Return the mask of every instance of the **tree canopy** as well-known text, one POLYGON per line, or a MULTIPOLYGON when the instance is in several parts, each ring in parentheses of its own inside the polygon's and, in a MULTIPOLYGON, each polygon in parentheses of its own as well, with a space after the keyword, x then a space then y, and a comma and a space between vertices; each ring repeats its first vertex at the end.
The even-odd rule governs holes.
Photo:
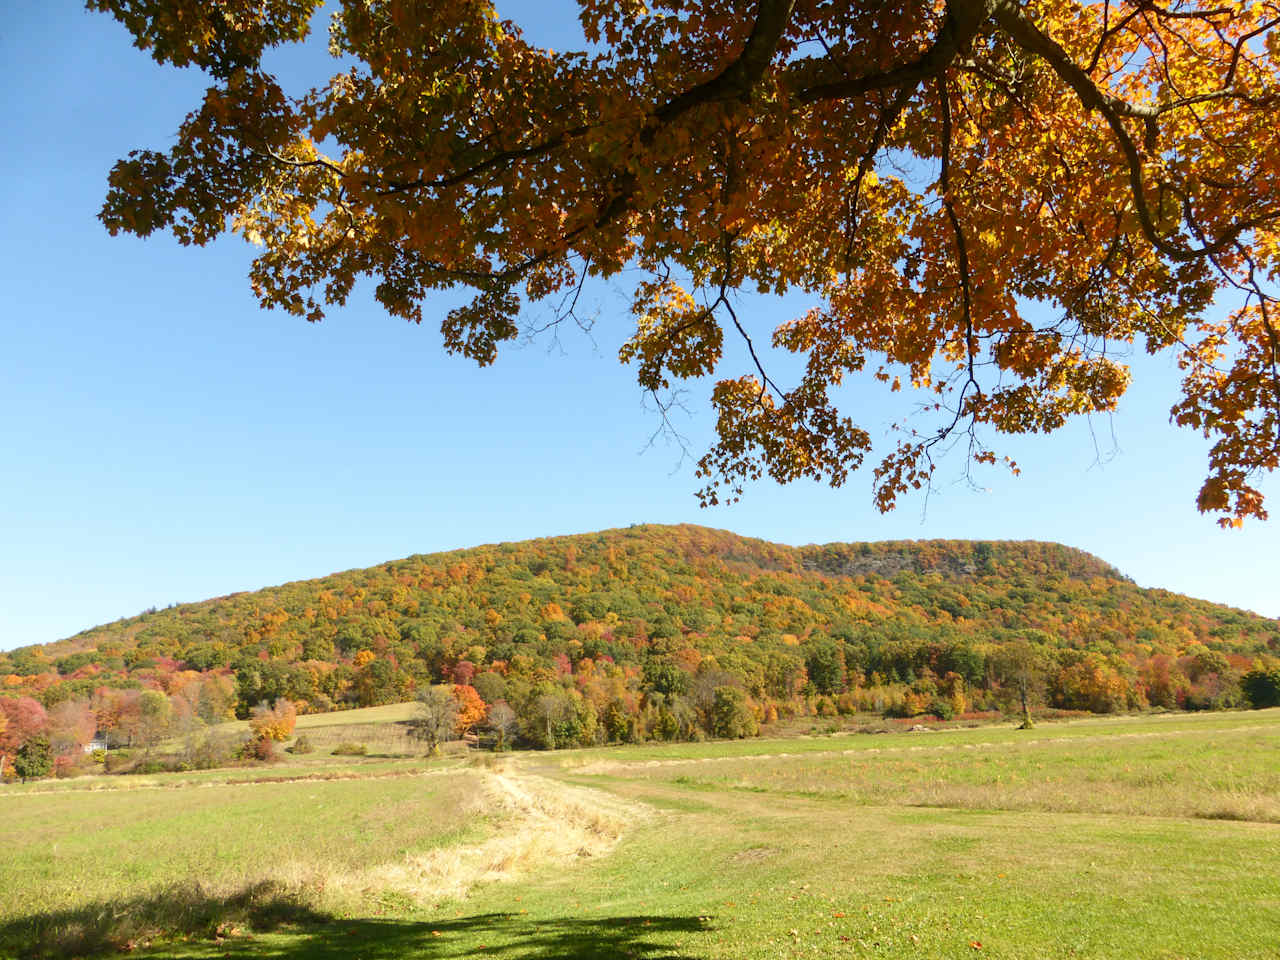
POLYGON ((1074 416, 1113 409, 1130 382, 1124 347, 1172 352, 1184 378, 1171 418, 1212 440, 1198 507, 1229 525, 1266 515, 1257 480, 1280 460, 1280 365, 1275 286, 1280 265, 1280 6, 1273 2, 931 0, 900 3, 690 0, 579 0, 583 51, 542 50, 485 0, 339 0, 329 30, 337 73, 310 89, 286 91, 261 60, 268 47, 304 40, 321 0, 89 0, 88 7, 112 13, 159 62, 204 69, 212 83, 167 152, 137 151, 115 165, 101 218, 111 232, 169 230, 183 243, 204 244, 231 229, 259 247, 250 278, 260 302, 317 321, 367 276, 389 313, 420 323, 431 292, 466 287, 475 297, 442 319, 446 348, 486 364, 521 331, 521 307, 545 300, 558 320, 572 319, 582 284, 635 267, 634 330, 620 354, 661 405, 679 380, 713 375, 717 438, 698 463, 704 504, 736 499, 750 479, 810 477, 841 485, 872 449, 869 432, 839 408, 834 389, 855 372, 926 391, 925 415, 899 423, 899 444, 873 468, 879 507, 928 482, 938 452, 958 443, 973 463, 1003 461, 989 435, 1052 431, 1074 416), (739 291, 806 291, 818 305, 774 329, 772 343, 803 361, 795 383, 773 378, 734 303, 739 291), (748 370, 722 370, 726 335, 743 339, 748 370))

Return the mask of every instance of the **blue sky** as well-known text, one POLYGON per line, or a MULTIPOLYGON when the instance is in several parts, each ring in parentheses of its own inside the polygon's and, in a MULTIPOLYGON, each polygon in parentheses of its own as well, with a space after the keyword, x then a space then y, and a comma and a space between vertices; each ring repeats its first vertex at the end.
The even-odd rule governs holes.
MULTIPOLYGON (((674 446, 644 447, 657 422, 615 352, 627 333, 625 288, 602 285, 588 295, 597 323, 591 339, 574 332, 510 350, 487 370, 443 354, 435 326, 412 327, 381 314, 366 287, 319 326, 256 307, 245 278, 251 248, 234 238, 202 250, 182 249, 167 238, 109 238, 95 219, 111 163, 135 147, 163 147, 204 86, 198 75, 156 67, 110 19, 63 4, 25 3, 10 11, 0 47, 6 75, 0 106, 8 147, 0 153, 0 261, 4 282, 0 316, 0 649, 53 640, 142 609, 315 576, 421 552, 649 522, 706 524, 785 543, 944 538, 1054 540, 1097 553, 1146 586, 1162 587, 1278 616, 1275 521, 1225 533, 1193 508, 1204 467, 1204 441, 1167 424, 1178 380, 1170 360, 1138 358, 1134 388, 1117 415, 1092 427, 1109 459, 1099 464, 1088 424, 1003 446, 1024 468, 1020 479, 985 471, 980 492, 956 482, 962 462, 944 462, 936 494, 881 517, 871 505, 869 471, 836 491, 810 484, 757 484, 737 506, 700 511, 693 494, 699 483, 674 446)), ((903 400, 861 383, 847 388, 848 410, 880 440, 903 400)), ((753 297, 739 309, 759 341, 798 305, 753 297)), ((705 394, 694 392, 683 428, 696 453, 705 447, 711 420, 705 394)), ((563 46, 550 17, 542 19, 547 41, 563 46)), ((290 68, 307 66, 308 54, 290 54, 290 68)), ((450 305, 443 299, 426 312, 439 317, 450 305)))

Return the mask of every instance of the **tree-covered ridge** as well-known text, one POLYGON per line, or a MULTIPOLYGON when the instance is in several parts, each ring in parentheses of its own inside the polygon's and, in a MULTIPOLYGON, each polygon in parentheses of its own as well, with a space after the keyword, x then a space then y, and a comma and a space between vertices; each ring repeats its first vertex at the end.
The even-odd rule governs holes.
POLYGON ((781 715, 867 711, 950 715, 1007 705, 1015 685, 1008 650, 1032 651, 1035 697, 1060 708, 1106 711, 1147 707, 1217 708, 1245 702, 1241 679, 1280 667, 1280 622, 1160 590, 1142 589, 1096 557, 1061 545, 1035 542, 910 541, 789 547, 696 526, 645 526, 408 557, 376 566, 145 613, 50 644, 0 654, 2 692, 53 707, 67 701, 92 702, 101 714, 113 688, 158 691, 189 702, 174 709, 211 720, 285 698, 304 712, 405 700, 434 683, 473 687, 488 706, 504 701, 516 714, 512 732, 542 746, 585 739, 744 733, 781 715))

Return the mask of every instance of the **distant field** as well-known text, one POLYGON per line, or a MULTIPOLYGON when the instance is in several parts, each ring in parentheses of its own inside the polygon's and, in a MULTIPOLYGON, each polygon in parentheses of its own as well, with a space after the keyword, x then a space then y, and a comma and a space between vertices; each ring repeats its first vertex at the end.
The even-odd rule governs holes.
MULTIPOLYGON (((316 752, 327 753, 341 743, 363 744, 372 755, 422 755, 422 745, 408 737, 405 722, 411 718, 416 708, 415 701, 381 706, 325 713, 303 715, 297 718, 295 735, 305 735, 316 752)), ((248 721, 229 721, 216 728, 224 732, 248 732, 248 721)))
POLYGON ((1075 721, 1018 731, 1006 728, 623 748, 445 761, 324 762, 257 772, 361 778, 237 784, 153 776, 151 789, 106 791, 0 790, 0 956, 69 943, 78 923, 85 947, 133 946, 141 956, 427 958, 746 960, 811 957, 1276 958, 1280 928, 1280 710, 1207 715, 1075 721), (111 932, 110 910, 134 917, 111 932), (165 890, 187 907, 164 908, 165 890))
POLYGON ((773 742, 778 752, 747 755, 709 752, 706 745, 650 755, 644 759, 600 758, 580 769, 597 775, 673 783, 712 792, 737 791, 843 799, 859 804, 1230 819, 1280 823, 1280 754, 1275 710, 1266 715, 1230 713, 1235 725, 1224 723, 1224 715, 1149 721, 1044 725, 1032 731, 951 731, 802 742, 801 750, 786 742, 773 742))

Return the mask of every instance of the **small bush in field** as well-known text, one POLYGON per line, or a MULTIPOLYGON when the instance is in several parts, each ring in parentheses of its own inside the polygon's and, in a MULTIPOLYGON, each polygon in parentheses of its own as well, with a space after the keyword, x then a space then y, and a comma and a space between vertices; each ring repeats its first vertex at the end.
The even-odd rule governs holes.
POLYGON ((949 721, 955 718, 955 710, 953 706, 949 701, 940 698, 932 702, 929 707, 929 713, 935 716, 942 721, 949 721))
POLYGON ((31 737, 18 751, 12 762, 14 770, 23 781, 43 778, 52 774, 54 769, 54 757, 47 737, 41 735, 31 737))
POLYGON ((55 757, 53 764, 53 775, 58 778, 65 778, 75 776, 80 772, 79 766, 82 758, 71 755, 64 754, 55 757))
POLYGON ((367 753, 367 747, 363 744, 352 743, 343 741, 332 749, 331 754, 338 756, 365 756, 367 753))
POLYGON ((280 698, 275 701, 274 706, 270 706, 264 702, 253 708, 249 722, 255 738, 265 740, 284 741, 290 736, 295 726, 297 713, 295 704, 288 699, 280 698))
POLYGON ((112 752, 107 755, 104 761, 105 771, 108 773, 117 773, 128 772, 134 764, 131 752, 118 750, 112 752))
POLYGON ((735 687, 727 686, 715 687, 712 711, 713 731, 717 737, 732 738, 742 738, 758 735, 758 723, 749 709, 745 692, 735 687))
POLYGON ((290 747, 286 748, 287 752, 294 754, 304 754, 313 752, 314 748, 306 735, 300 735, 290 747))
POLYGON ((197 743, 190 759, 192 766, 197 769, 210 769, 225 765, 237 755, 240 745, 234 735, 226 734, 209 733, 197 743))
POLYGON ((281 759, 276 741, 269 738, 251 738, 244 741, 236 753, 237 759, 254 761, 269 762, 277 761, 281 759))

